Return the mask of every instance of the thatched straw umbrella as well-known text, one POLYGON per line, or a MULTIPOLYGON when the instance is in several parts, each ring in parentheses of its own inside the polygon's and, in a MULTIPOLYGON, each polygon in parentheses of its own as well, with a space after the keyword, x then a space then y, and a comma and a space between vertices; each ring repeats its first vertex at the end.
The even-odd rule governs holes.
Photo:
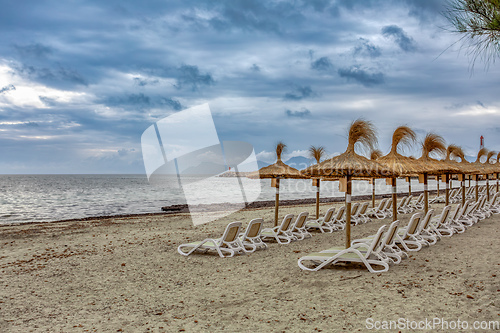
MULTIPOLYGON (((382 152, 380 150, 376 149, 375 149, 371 151, 370 156, 370 160, 375 161, 382 156, 382 152)), ((376 182, 376 178, 371 178, 370 180, 372 184, 372 207, 375 207, 375 198, 376 182)))
MULTIPOLYGON (((322 146, 317 147, 313 146, 312 145, 309 149, 310 156, 316 160, 316 163, 320 163, 323 156, 326 152, 325 148, 322 146)), ((316 219, 319 219, 319 212, 320 190, 320 178, 313 178, 313 187, 315 184, 317 189, 316 192, 316 219)))
POLYGON ((466 192, 465 181, 465 174, 476 174, 479 172, 478 168, 470 163, 465 159, 465 155, 461 147, 456 146, 453 151, 453 155, 460 158, 461 162, 456 162, 452 161, 448 162, 459 168, 460 172, 459 171, 462 189, 462 205, 466 204, 465 203, 465 196, 466 192))
POLYGON ((342 154, 310 167, 307 173, 313 176, 338 177, 343 177, 340 182, 341 186, 341 190, 345 190, 346 214, 346 248, 350 247, 351 205, 352 183, 352 177, 368 177, 372 178, 379 177, 391 177, 394 175, 393 171, 377 163, 355 153, 355 145, 358 144, 362 145, 366 148, 373 149, 377 141, 374 129, 372 123, 364 120, 358 119, 352 123, 349 130, 348 143, 346 151, 342 154))
POLYGON ((473 178, 475 181, 475 198, 477 202, 479 199, 479 189, 478 184, 480 177, 480 175, 487 175, 489 171, 487 167, 480 161, 482 157, 486 157, 488 154, 488 150, 484 147, 479 150, 479 151, 477 155, 476 161, 472 163, 475 167, 476 166, 479 171, 479 172, 475 174, 473 178))
POLYGON ((497 155, 496 160, 496 180, 497 178, 496 190, 497 194, 499 191, 499 187, 500 169, 500 151, 497 155))
POLYGON ((426 172, 421 173, 419 177, 423 178, 424 188, 424 199, 425 215, 428 211, 428 190, 427 175, 440 175, 448 173, 459 173, 460 170, 445 162, 436 160, 430 157, 430 153, 435 153, 444 154, 446 151, 444 139, 440 136, 434 133, 428 133, 425 138, 422 144, 422 156, 418 160, 431 170, 426 172))
MULTIPOLYGON (((485 175, 486 179, 487 199, 489 200, 490 195, 489 194, 489 174, 494 174, 496 170, 494 166, 489 163, 489 161, 496 153, 492 151, 488 151, 484 146, 478 153, 477 158, 473 165, 477 166, 480 171, 480 174, 485 175), (483 163, 479 160, 486 155, 486 161, 483 163)), ((478 179, 476 175, 476 202, 478 199, 478 179)))
POLYGON ((485 164, 485 169, 486 167, 488 173, 486 176, 486 184, 487 198, 488 202, 490 199, 489 180, 490 173, 494 175, 496 170, 496 166, 492 165, 490 162, 491 158, 496 154, 494 151, 489 151, 487 155, 487 158, 484 164, 485 164))
POLYGON ((281 159, 281 154, 286 150, 286 145, 282 142, 278 142, 276 146, 276 150, 277 160, 274 164, 269 165, 247 175, 248 178, 259 179, 269 178, 272 179, 271 185, 276 188, 275 207, 275 216, 274 225, 277 226, 278 224, 279 198, 279 189, 280 179, 290 178, 293 179, 301 179, 308 178, 296 169, 285 164, 281 159))
MULTIPOLYGON (((409 176, 428 171, 420 162, 413 160, 398 153, 398 147, 400 150, 404 146, 410 146, 416 141, 416 133, 407 126, 399 126, 394 132, 392 137, 391 150, 388 154, 378 159, 377 162, 395 171, 398 175, 405 176, 409 176)), ((393 221, 397 220, 397 198, 396 177, 392 177, 391 182, 392 188, 393 210, 393 221)))
MULTIPOLYGON (((452 160, 452 157, 457 156, 459 156, 454 153, 459 149, 461 148, 457 146, 458 145, 450 144, 447 148, 446 152, 446 156, 443 162, 450 164, 455 167, 457 167, 458 162, 452 160)), ((450 189, 452 184, 451 175, 450 173, 446 173, 444 182, 446 183, 445 194, 445 205, 449 205, 449 195, 450 189)))

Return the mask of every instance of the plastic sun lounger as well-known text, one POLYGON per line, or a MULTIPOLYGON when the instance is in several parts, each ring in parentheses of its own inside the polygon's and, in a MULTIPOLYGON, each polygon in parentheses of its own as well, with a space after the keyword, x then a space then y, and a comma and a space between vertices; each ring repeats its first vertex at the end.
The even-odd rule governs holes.
POLYGON ((259 218, 251 220, 244 233, 240 233, 239 238, 246 252, 253 252, 259 249, 267 249, 267 244, 263 242, 261 238, 261 234, 263 223, 263 219, 259 218))
POLYGON ((291 231, 294 236, 299 240, 302 240, 306 238, 312 237, 312 235, 306 230, 305 225, 307 218, 309 214, 308 212, 303 212, 298 215, 298 216, 295 222, 292 227, 291 231))
MULTIPOLYGON (((398 264, 400 263, 402 259, 408 256, 406 252, 403 251, 395 245, 396 236, 400 221, 396 220, 391 223, 389 227, 383 240, 383 245, 381 253, 389 258, 393 263, 398 264)), ((362 239, 357 239, 351 242, 352 245, 358 243, 371 244, 376 235, 372 235, 362 239)))
POLYGON ((293 214, 287 214, 280 225, 273 228, 266 228, 261 231, 261 238, 264 242, 268 239, 272 240, 276 240, 280 244, 287 244, 297 239, 291 232, 293 225, 292 221, 294 216, 293 214))
POLYGON ((345 226, 345 212, 346 206, 341 206, 335 215, 335 216, 329 223, 334 230, 344 230, 345 226))
POLYGON ((333 225, 332 221, 333 217, 333 215, 335 212, 335 208, 333 207, 328 209, 324 217, 319 219, 307 221, 305 225, 306 230, 314 229, 318 229, 323 233, 327 231, 331 233, 335 230, 336 230, 333 225))
POLYGON ((370 210, 368 213, 369 215, 374 217, 378 219, 383 219, 386 217, 384 211, 385 205, 388 200, 388 198, 384 198, 379 202, 378 206, 371 209, 370 210))
POLYGON ((233 256, 237 253, 246 253, 242 243, 238 237, 242 223, 238 221, 228 224, 221 238, 215 239, 208 238, 202 241, 188 243, 179 245, 177 250, 181 255, 188 256, 196 251, 202 251, 206 252, 209 250, 216 250, 220 257, 233 256), (185 253, 184 249, 189 249, 189 251, 185 253))
POLYGON ((434 209, 429 209, 427 213, 424 218, 419 225, 419 230, 418 234, 419 238, 423 240, 423 245, 434 245, 439 240, 438 236, 430 226, 431 219, 434 212, 434 209))
POLYGON ((368 246, 365 244, 361 243, 353 245, 346 249, 339 249, 339 252, 322 252, 312 253, 303 257, 298 260, 298 265, 301 269, 311 271, 317 271, 325 266, 332 265, 342 262, 353 263, 351 262, 363 263, 371 273, 377 273, 388 271, 389 267, 388 263, 384 261, 382 256, 379 253, 382 247, 382 238, 387 226, 383 225, 379 229, 373 242, 368 246), (377 270, 373 268, 373 265, 378 265, 383 267, 383 269, 377 270))
POLYGON ((366 213, 369 203, 367 202, 364 203, 359 205, 357 210, 355 214, 351 216, 351 222, 352 220, 355 224, 356 225, 364 223, 366 223, 366 219, 364 217, 366 213))
POLYGON ((400 245, 407 251, 419 251, 422 247, 422 241, 418 237, 419 225, 422 218, 422 213, 415 213, 411 218, 407 226, 407 227, 399 229, 396 238, 396 245, 400 245))
POLYGON ((443 236, 450 237, 454 234, 454 232, 453 228, 448 225, 447 222, 449 215, 450 215, 451 205, 446 205, 443 209, 440 215, 440 216, 433 218, 430 223, 429 226, 437 237, 439 241, 443 236))

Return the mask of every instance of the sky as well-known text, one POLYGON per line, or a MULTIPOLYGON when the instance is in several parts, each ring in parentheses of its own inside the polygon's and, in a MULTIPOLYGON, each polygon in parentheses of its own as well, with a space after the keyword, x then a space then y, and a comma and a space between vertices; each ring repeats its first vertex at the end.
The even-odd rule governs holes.
MULTIPOLYGON (((174 113, 205 103, 209 104, 220 141, 243 141, 252 144, 259 159, 268 163, 275 161, 274 148, 279 140, 288 145, 284 158, 306 155, 309 147, 323 145, 331 156, 346 150, 348 125, 359 117, 373 122, 377 130, 380 150, 389 152, 392 133, 399 125, 409 125, 422 141, 426 133, 434 131, 450 143, 462 146, 467 155, 475 156, 479 148, 479 136, 484 135, 487 149, 500 151, 500 125, 499 63, 485 66, 479 59, 472 68, 470 58, 442 15, 444 1, 430 0, 257 0, 79 1, 49 1, 9 1, 0 14, 0 174, 95 173, 145 173, 141 150, 141 135, 149 126, 174 113)), ((406 151, 407 155, 420 156, 418 144, 406 151)))

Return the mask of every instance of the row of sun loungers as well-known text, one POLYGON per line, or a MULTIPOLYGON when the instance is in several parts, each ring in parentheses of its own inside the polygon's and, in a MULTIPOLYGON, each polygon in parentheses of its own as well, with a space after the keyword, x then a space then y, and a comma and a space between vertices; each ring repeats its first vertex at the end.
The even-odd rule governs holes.
POLYGON ((298 265, 302 270, 316 271, 324 267, 341 263, 352 262, 363 263, 371 273, 378 273, 387 271, 390 264, 398 264, 407 256, 407 252, 420 250, 425 246, 435 245, 442 237, 450 237, 457 233, 462 233, 468 228, 482 220, 500 212, 500 193, 498 193, 488 202, 485 195, 478 201, 474 203, 468 200, 463 207, 457 205, 451 214, 452 205, 445 206, 439 216, 433 218, 434 210, 430 209, 424 217, 422 213, 415 213, 411 218, 407 226, 400 228, 398 220, 391 223, 389 227, 385 225, 381 226, 376 234, 363 239, 358 239, 351 242, 351 246, 347 249, 335 247, 301 257, 298 261, 298 265), (383 267, 377 270, 376 266, 383 267))
MULTIPOLYGON (((484 195, 478 202, 468 200, 463 207, 456 205, 455 209, 451 212, 451 206, 445 206, 440 216, 432 218, 434 210, 430 209, 424 217, 421 212, 414 214, 406 227, 399 228, 399 221, 395 221, 387 228, 380 228, 379 232, 383 233, 378 246, 370 247, 378 234, 363 239, 353 240, 351 248, 336 252, 340 248, 332 248, 319 253, 342 253, 342 258, 354 258, 358 253, 365 254, 365 260, 357 258, 368 267, 370 271, 379 272, 372 268, 373 260, 385 263, 380 265, 385 268, 387 263, 399 263, 408 251, 419 251, 423 245, 430 245, 434 244, 443 237, 449 237, 457 233, 462 233, 469 227, 481 220, 495 214, 500 214, 500 193, 496 193, 489 203, 484 195)), ((236 221, 228 224, 221 238, 214 239, 208 238, 202 241, 182 244, 178 247, 178 253, 187 256, 195 252, 206 252, 213 249, 222 257, 231 257, 237 254, 248 254, 260 249, 267 249, 267 241, 275 241, 280 244, 288 244, 294 241, 301 240, 312 237, 310 231, 331 232, 345 229, 345 206, 341 206, 337 212, 333 206, 326 212, 325 216, 319 219, 307 220, 308 216, 307 212, 300 213, 295 220, 293 214, 286 215, 279 226, 272 228, 263 228, 263 219, 252 219, 243 233, 242 222, 236 221)), ((356 203, 352 205, 352 224, 357 224, 369 222, 371 216, 378 218, 392 217, 392 199, 387 198, 381 200, 378 206, 368 210, 368 203, 356 203)), ((398 212, 402 214, 412 213, 419 208, 423 199, 423 194, 413 201, 412 196, 404 197, 398 202, 398 212)), ((341 261, 341 257, 324 261, 320 260, 322 264, 310 269, 301 263, 309 260, 307 256, 299 260, 299 267, 308 270, 317 270, 326 265, 341 261)), ((324 254, 317 257, 327 258, 324 254)))

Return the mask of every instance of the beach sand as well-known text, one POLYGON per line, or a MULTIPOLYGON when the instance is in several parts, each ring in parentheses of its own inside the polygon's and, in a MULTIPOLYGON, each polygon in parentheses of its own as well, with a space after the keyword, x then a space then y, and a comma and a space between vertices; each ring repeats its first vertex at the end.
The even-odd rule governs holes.
MULTIPOLYGON (((283 245, 271 243, 268 250, 223 259, 214 254, 195 254, 185 258, 176 252, 179 244, 209 237, 220 237, 228 222, 239 220, 246 226, 252 218, 263 217, 269 228, 275 211, 271 208, 241 211, 217 221, 194 227, 188 214, 144 216, 10 226, 0 227, 0 332, 180 332, 312 332, 367 331, 367 321, 396 321, 400 318, 411 321, 439 318, 449 321, 500 321, 500 215, 495 215, 468 229, 465 233, 441 240, 435 245, 410 254, 410 258, 380 274, 370 273, 364 266, 333 267, 314 272, 304 272, 297 265, 298 258, 308 253, 344 244, 344 232, 314 233, 312 238, 283 245)), ((386 219, 352 227, 352 239, 374 234, 381 225, 391 222, 386 219)), ((280 217, 287 213, 314 212, 314 205, 282 207, 280 217)), ((403 226, 409 221, 410 215, 399 215, 403 226)), ((321 204, 322 214, 332 205, 340 204, 321 204)), ((438 214, 444 205, 432 205, 438 214)), ((454 331, 449 329, 436 329, 443 332, 454 331)), ((397 328, 392 332, 405 331, 397 328)))

